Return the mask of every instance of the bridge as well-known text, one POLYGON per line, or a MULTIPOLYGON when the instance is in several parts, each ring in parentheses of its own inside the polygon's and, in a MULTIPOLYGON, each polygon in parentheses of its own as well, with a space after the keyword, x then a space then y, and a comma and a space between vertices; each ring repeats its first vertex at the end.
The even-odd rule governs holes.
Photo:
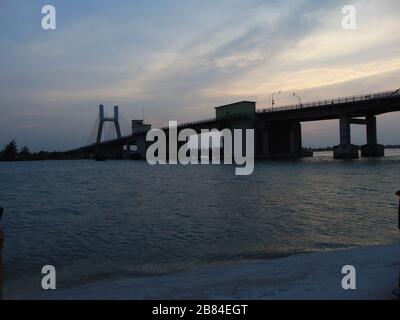
MULTIPOLYGON (((215 129, 219 130, 228 129, 255 129, 255 156, 260 159, 281 158, 296 158, 308 156, 312 156, 312 153, 305 151, 302 146, 302 132, 301 123, 305 122, 338 119, 340 124, 340 144, 334 147, 334 158, 339 159, 353 159, 359 157, 359 146, 351 144, 351 124, 365 125, 367 143, 361 147, 361 157, 379 157, 384 156, 384 146, 378 143, 376 116, 386 113, 400 111, 400 89, 391 91, 317 101, 257 110, 255 101, 243 101, 215 108, 216 116, 210 119, 180 124, 177 130, 192 129, 200 134, 202 129, 215 129)), ((144 160, 148 144, 145 136, 152 126, 144 124, 142 120, 132 120, 132 133, 125 136, 118 135, 116 139, 101 142, 101 128, 104 121, 115 122, 117 135, 119 131, 118 116, 118 106, 114 110, 114 118, 105 118, 102 104, 100 110, 100 123, 96 143, 91 144, 77 149, 68 151, 67 154, 86 156, 103 153, 106 157, 119 158, 130 152, 133 147, 136 158, 144 160)), ((161 128, 168 135, 168 128, 161 128)))

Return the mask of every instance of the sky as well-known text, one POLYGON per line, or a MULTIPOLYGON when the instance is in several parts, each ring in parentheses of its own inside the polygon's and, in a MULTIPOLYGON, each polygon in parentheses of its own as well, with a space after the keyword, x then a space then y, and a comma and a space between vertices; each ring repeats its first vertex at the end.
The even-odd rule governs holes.
MULTIPOLYGON (((27 145, 32 150, 65 150, 85 145, 96 121, 99 103, 105 105, 107 114, 111 115, 113 105, 119 105, 125 132, 130 119, 140 119, 144 110, 145 120, 155 127, 165 126, 170 121, 182 122, 212 118, 214 114, 214 107, 242 100, 256 101, 259 109, 270 107, 270 94, 279 91, 284 93, 275 96, 277 105, 296 103, 293 91, 305 102, 315 100, 390 90, 400 88, 400 2, 396 0, 326 0, 269 1, 265 0, 194 0, 116 1, 94 0, 74 1, 0 0, 0 147, 15 138, 20 147, 27 145), (43 16, 42 7, 49 4, 56 8, 57 30, 43 30, 41 24, 43 16), (343 5, 353 5, 356 10, 356 28, 348 31, 342 27, 343 5)), ((303 146, 333 146, 339 143, 338 120, 303 123, 303 146)), ((400 144, 400 112, 378 116, 378 140, 384 144, 400 144)), ((356 144, 365 144, 365 127, 352 126, 352 141, 356 144)))

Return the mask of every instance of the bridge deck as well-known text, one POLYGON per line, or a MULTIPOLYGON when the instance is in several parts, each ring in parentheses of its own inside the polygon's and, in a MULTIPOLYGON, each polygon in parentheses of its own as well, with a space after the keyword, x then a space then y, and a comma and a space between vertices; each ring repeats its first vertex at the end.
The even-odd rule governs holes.
MULTIPOLYGON (((339 113, 347 112, 356 117, 360 117, 366 114, 372 114, 376 115, 393 111, 400 111, 400 88, 399 90, 367 94, 368 95, 358 95, 345 97, 308 102, 300 104, 286 105, 272 108, 260 109, 256 111, 257 115, 264 115, 269 118, 275 118, 271 115, 275 113, 278 117, 282 117, 282 113, 291 114, 290 118, 296 119, 300 117, 299 121, 313 121, 339 118, 339 113), (312 110, 315 115, 311 116, 308 112, 312 110), (322 114, 318 115, 319 111, 322 114)), ((179 124, 177 128, 188 128, 201 125, 208 125, 217 122, 216 118, 212 118, 203 120, 179 124)), ((161 130, 168 130, 167 126, 161 130)))
POLYGON ((269 112, 289 111, 290 110, 302 109, 310 107, 316 107, 329 106, 341 104, 352 103, 362 101, 371 101, 375 100, 382 99, 392 98, 400 96, 400 89, 394 91, 389 91, 370 94, 364 95, 360 95, 344 97, 332 99, 328 99, 310 102, 299 104, 295 104, 276 107, 257 110, 258 113, 269 112))
POLYGON ((339 118, 341 115, 346 114, 352 117, 363 117, 369 115, 377 115, 390 112, 400 111, 400 89, 395 91, 390 91, 371 94, 354 96, 334 99, 329 99, 305 103, 258 110, 256 115, 267 121, 285 121, 294 120, 302 122, 335 119, 339 118))

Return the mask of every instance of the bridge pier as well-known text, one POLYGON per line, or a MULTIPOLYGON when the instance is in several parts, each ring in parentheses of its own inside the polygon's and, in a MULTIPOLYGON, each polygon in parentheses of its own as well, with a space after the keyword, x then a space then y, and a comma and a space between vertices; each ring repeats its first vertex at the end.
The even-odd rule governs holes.
POLYGON ((334 159, 355 159, 359 157, 359 150, 358 146, 351 144, 351 119, 349 115, 342 115, 339 120, 340 122, 340 145, 334 147, 334 159))
POLYGON ((270 123, 264 123, 264 127, 261 133, 261 154, 264 156, 266 156, 270 154, 270 150, 269 135, 269 131, 270 123))
POLYGON ((147 149, 148 144, 146 140, 146 134, 139 134, 136 140, 136 153, 139 160, 144 160, 146 159, 146 155, 147 149))
POLYGON ((377 139, 377 132, 376 117, 374 116, 368 116, 366 117, 367 137, 367 144, 362 146, 361 149, 361 156, 364 157, 383 157, 384 155, 384 146, 380 144, 378 144, 377 139))
POLYGON ((334 147, 334 159, 355 159, 359 157, 359 147, 355 145, 351 144, 351 124, 366 125, 367 137, 367 144, 361 147, 361 157, 380 157, 384 156, 384 146, 377 143, 377 135, 376 116, 368 116, 364 119, 352 118, 348 115, 341 115, 340 118, 340 145, 334 147))
POLYGON ((301 123, 299 122, 292 122, 290 128, 289 138, 290 154, 293 157, 301 157, 302 155, 302 140, 301 123))
POLYGON ((122 159, 124 154, 123 146, 124 145, 120 144, 111 145, 96 145, 94 154, 98 156, 100 156, 107 159, 122 159))
POLYGON ((359 157, 358 146, 352 145, 351 142, 351 130, 350 128, 351 124, 366 125, 367 137, 367 144, 361 147, 361 157, 379 157, 384 156, 384 146, 377 143, 377 135, 376 116, 368 116, 364 119, 352 118, 348 115, 342 115, 340 118, 340 145, 334 147, 334 159, 354 159, 359 157))
POLYGON ((302 140, 301 123, 297 121, 286 122, 264 122, 257 130, 256 137, 259 141, 256 141, 256 153, 257 157, 266 159, 273 158, 298 158, 308 156, 312 156, 312 153, 307 153, 303 151, 302 144, 302 140))

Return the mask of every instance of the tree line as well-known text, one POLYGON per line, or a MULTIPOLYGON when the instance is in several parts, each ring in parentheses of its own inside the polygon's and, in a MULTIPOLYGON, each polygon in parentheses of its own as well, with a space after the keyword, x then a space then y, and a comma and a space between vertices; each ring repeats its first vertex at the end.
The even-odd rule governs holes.
POLYGON ((16 141, 13 140, 7 144, 6 144, 0 152, 0 161, 22 161, 45 160, 50 160, 48 159, 56 160, 63 159, 63 152, 50 152, 42 151, 35 153, 31 152, 27 146, 23 146, 19 151, 16 141))

